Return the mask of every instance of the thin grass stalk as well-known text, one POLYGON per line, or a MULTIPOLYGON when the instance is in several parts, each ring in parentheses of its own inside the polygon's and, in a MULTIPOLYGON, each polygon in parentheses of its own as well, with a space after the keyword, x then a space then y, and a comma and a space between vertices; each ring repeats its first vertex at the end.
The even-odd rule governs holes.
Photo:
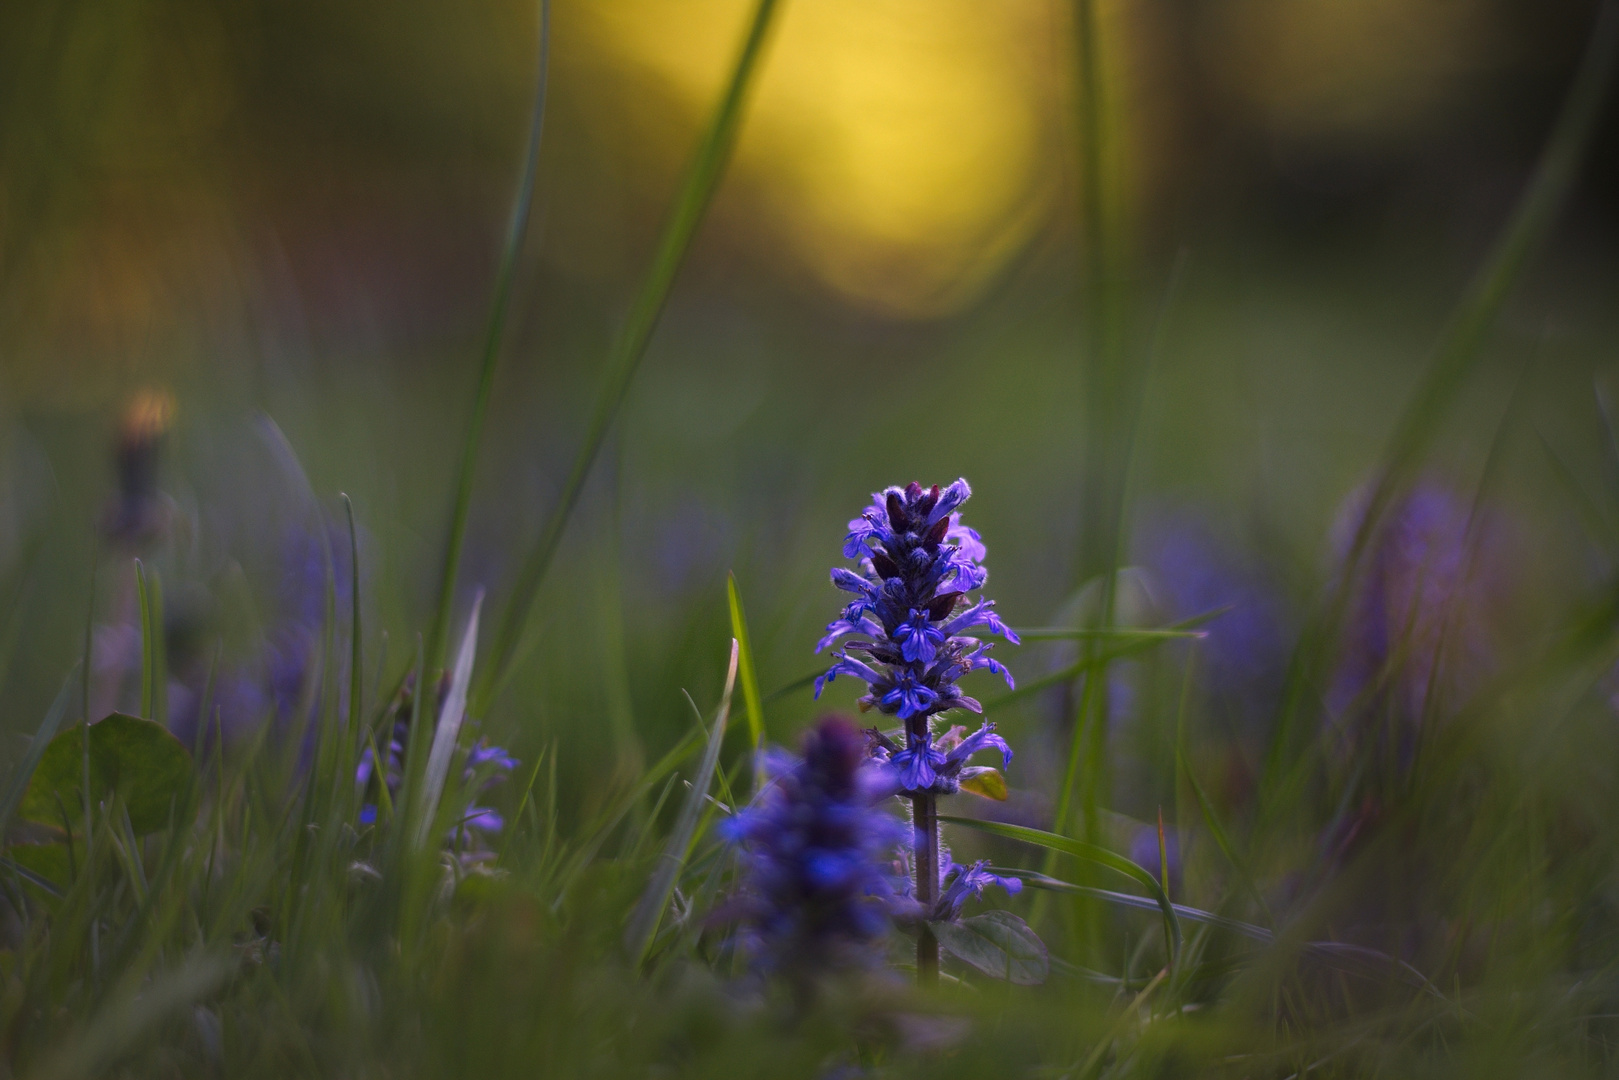
MULTIPOLYGON (((1125 341, 1119 222, 1111 194, 1112 166, 1099 21, 1095 0, 1076 0, 1075 9, 1076 115, 1080 173, 1080 218, 1085 327, 1084 474, 1078 580, 1099 580, 1102 595, 1094 617, 1100 626, 1111 625, 1121 533, 1125 444, 1128 440, 1129 378, 1125 341)), ((1106 748, 1093 737, 1082 764, 1076 757, 1059 794, 1059 812, 1054 828, 1066 830, 1076 782, 1085 787, 1086 822, 1096 818, 1091 805, 1097 798, 1102 763, 1093 759, 1106 748)), ((1107 709, 1105 671, 1087 677, 1087 688, 1075 719, 1075 745, 1107 709)), ((1093 642, 1083 649, 1088 657, 1098 650, 1093 642)), ((1095 825, 1085 825, 1088 837, 1095 825)))
POLYGON ((602 386, 583 439, 544 531, 521 568, 492 644, 491 661, 482 671, 473 698, 475 713, 483 714, 511 664, 537 598, 538 590, 612 423, 621 408, 686 253, 726 168, 740 126, 745 105, 779 0, 758 0, 743 44, 724 91, 709 122, 659 240, 652 262, 627 316, 609 348, 602 386))
POLYGON ((460 457, 438 600, 427 648, 430 672, 444 667, 451 613, 470 507, 478 453, 492 390, 518 261, 526 235, 533 199, 547 98, 550 33, 550 0, 541 0, 536 89, 530 119, 526 151, 497 272, 474 403, 460 457))
POLYGON ((1608 94, 1619 53, 1619 0, 1604 0, 1580 65, 1527 188, 1444 328, 1422 380, 1402 411, 1386 447, 1339 580, 1327 598, 1320 615, 1302 637, 1289 670, 1283 702, 1261 780, 1261 811, 1267 819, 1281 810, 1275 794, 1290 749, 1295 721, 1310 699, 1321 665, 1331 650, 1370 543, 1399 490, 1408 481, 1463 387, 1478 366, 1482 349, 1512 289, 1553 228, 1578 177, 1608 94))

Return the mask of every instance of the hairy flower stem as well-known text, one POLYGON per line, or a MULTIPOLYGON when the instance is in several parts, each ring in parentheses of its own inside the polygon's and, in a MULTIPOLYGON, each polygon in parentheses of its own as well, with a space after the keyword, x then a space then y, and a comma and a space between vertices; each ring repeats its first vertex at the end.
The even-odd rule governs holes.
MULTIPOLYGON (((924 913, 931 913, 938 900, 939 876, 937 798, 932 792, 919 792, 911 794, 913 806, 915 896, 924 913)), ((924 985, 936 984, 939 964, 938 943, 928 923, 924 920, 918 937, 916 962, 918 983, 924 985)))

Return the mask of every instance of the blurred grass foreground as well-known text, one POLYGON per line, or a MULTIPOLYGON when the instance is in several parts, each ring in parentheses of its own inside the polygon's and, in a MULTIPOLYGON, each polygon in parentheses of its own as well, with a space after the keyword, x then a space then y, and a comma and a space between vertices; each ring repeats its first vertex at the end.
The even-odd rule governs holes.
POLYGON ((0 6, 0 1064, 0 1076, 1118 1077, 1613 1076, 1619 1057, 1619 112, 1612 105, 1619 22, 1615 0, 1013 0, 502 0, 458 7, 403 0, 20 0, 0 6))

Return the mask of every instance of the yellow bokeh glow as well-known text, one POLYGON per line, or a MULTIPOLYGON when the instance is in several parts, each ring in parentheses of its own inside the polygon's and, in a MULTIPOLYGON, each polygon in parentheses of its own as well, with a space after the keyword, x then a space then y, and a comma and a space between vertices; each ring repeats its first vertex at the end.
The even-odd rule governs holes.
MULTIPOLYGON (((763 195, 772 235, 779 235, 792 256, 830 288, 856 302, 898 315, 935 315, 951 311, 975 296, 1046 215, 1062 165, 1050 155, 1042 103, 1051 93, 1053 60, 1050 5, 1031 1, 988 5, 960 0, 805 0, 784 5, 749 112, 734 168, 763 195)), ((658 74, 694 118, 710 108, 738 45, 752 0, 616 0, 593 7, 604 46, 621 60, 658 74)))

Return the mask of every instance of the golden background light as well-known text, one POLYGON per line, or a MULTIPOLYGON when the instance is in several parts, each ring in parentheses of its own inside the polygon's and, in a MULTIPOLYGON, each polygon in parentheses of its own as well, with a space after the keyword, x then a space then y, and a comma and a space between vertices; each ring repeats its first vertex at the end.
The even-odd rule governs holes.
MULTIPOLYGON (((1046 3, 977 4, 964 0, 817 0, 785 6, 737 151, 737 176, 761 191, 770 229, 819 280, 845 298, 897 315, 927 315, 951 310, 975 294, 1046 216, 1064 163, 1054 154, 1047 105, 1067 52, 1053 39, 1053 7, 1046 3)), ((595 34, 622 61, 657 73, 694 120, 709 108, 734 52, 752 0, 626 0, 592 8, 595 34)))

